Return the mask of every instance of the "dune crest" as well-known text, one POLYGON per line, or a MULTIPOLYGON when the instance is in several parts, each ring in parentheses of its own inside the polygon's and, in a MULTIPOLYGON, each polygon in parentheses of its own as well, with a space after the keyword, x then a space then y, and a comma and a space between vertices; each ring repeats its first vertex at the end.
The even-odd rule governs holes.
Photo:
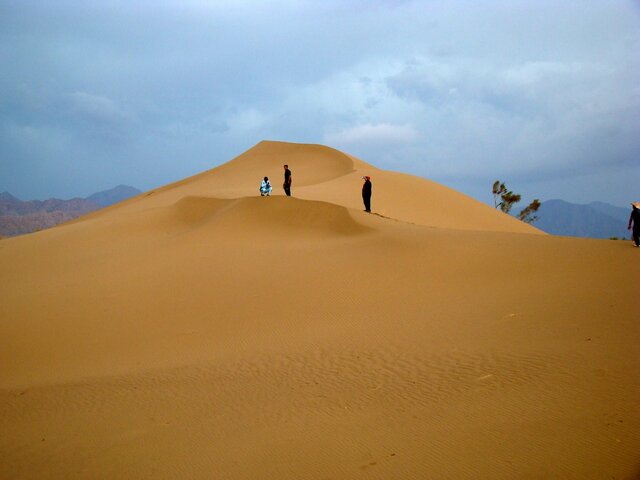
POLYGON ((363 233, 371 229, 355 221, 346 208, 325 202, 276 196, 272 197, 245 197, 237 199, 219 199, 207 197, 186 197, 178 201, 171 209, 180 220, 195 226, 206 226, 214 231, 234 229, 239 237, 248 237, 258 239, 262 236, 289 234, 297 236, 302 235, 316 235, 320 233, 347 235, 363 233))
POLYGON ((348 155, 330 147, 313 144, 302 144, 273 141, 262 141, 239 156, 215 169, 215 175, 233 176, 233 180, 238 183, 242 182, 249 172, 259 172, 263 170, 270 172, 277 172, 277 174, 266 175, 274 179, 274 183, 278 184, 283 174, 283 165, 288 164, 292 169, 295 165, 297 186, 305 186, 319 184, 347 174, 354 171, 354 159, 348 155))
POLYGON ((148 192, 114 207, 83 217, 85 219, 129 211, 140 211, 158 207, 168 207, 187 197, 211 197, 229 199, 257 196, 260 182, 264 176, 269 177, 274 188, 273 196, 284 195, 282 187, 283 165, 288 164, 293 173, 293 197, 330 203, 354 210, 362 210, 361 188, 363 175, 373 176, 373 210, 383 216, 414 224, 440 228, 482 231, 497 231, 546 235, 545 233, 531 226, 450 188, 420 177, 379 169, 353 156, 326 146, 269 141, 263 141, 221 166, 148 192))
POLYGON ((149 191, 120 204, 83 217, 85 219, 103 215, 108 215, 115 211, 136 211, 174 204, 182 198, 189 196, 202 197, 237 198, 258 195, 260 182, 264 176, 269 177, 274 188, 274 196, 283 194, 281 186, 284 170, 282 165, 289 164, 294 170, 294 188, 324 183, 354 171, 354 158, 328 146, 271 141, 261 141, 253 147, 229 161, 209 170, 149 191))

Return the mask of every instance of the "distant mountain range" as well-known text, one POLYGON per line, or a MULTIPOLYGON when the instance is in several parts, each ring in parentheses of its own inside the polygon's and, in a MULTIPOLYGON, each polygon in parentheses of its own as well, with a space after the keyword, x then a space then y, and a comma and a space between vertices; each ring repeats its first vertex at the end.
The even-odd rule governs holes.
POLYGON ((141 191, 133 187, 121 185, 112 189, 96 193, 86 198, 76 198, 68 200, 55 199, 22 201, 7 192, 0 193, 0 236, 13 236, 32 232, 51 227, 78 217, 85 214, 119 202, 141 193, 141 191))
MULTIPOLYGON (((57 199, 22 201, 7 192, 0 193, 0 236, 14 236, 48 228, 73 219, 85 214, 127 199, 141 193, 141 191, 133 187, 121 185, 112 189, 95 193, 85 198, 76 198, 69 200, 57 199)), ((601 202, 594 202, 587 204, 576 204, 556 199, 543 202, 537 214, 539 218, 533 225, 546 232, 555 235, 595 238, 629 238, 629 232, 626 228, 631 210, 601 202)))
POLYGON ((615 206, 601 202, 594 202, 587 204, 575 204, 556 199, 543 202, 537 214, 539 218, 533 225, 548 233, 556 235, 595 238, 630 238, 627 228, 631 207, 625 208, 615 206))

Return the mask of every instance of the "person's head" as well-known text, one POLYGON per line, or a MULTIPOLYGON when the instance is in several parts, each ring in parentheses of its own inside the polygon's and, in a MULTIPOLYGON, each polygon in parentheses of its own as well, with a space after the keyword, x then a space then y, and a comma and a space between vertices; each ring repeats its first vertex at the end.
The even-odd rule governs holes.
POLYGON ((288 169, 288 165, 285 164, 284 167, 285 170, 288 169))
POLYGON ((368 181, 370 181, 370 176, 363 176, 363 178, 362 176, 363 180, 368 181))
POLYGON ((640 202, 632 202, 631 205, 633 210, 637 210, 640 209, 640 202))
POLYGON ((268 181, 268 177, 265 176, 264 179, 265 182, 268 181))

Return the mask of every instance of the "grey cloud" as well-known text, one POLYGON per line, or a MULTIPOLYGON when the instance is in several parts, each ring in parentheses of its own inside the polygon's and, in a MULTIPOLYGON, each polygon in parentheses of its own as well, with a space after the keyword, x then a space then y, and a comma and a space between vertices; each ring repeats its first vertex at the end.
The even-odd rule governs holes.
POLYGON ((504 65, 473 65, 463 61, 451 65, 450 60, 411 61, 401 72, 387 79, 390 92, 410 102, 417 102, 425 108, 425 120, 432 119, 431 124, 450 145, 456 145, 457 153, 468 160, 458 160, 456 169, 448 173, 458 175, 483 169, 486 163, 509 169, 508 173, 518 175, 560 174, 579 167, 602 166, 631 161, 632 155, 640 149, 637 120, 632 117, 640 111, 637 95, 626 84, 627 72, 617 70, 605 64, 549 61, 530 61, 504 65), (481 161, 469 163, 475 158, 481 161), (491 146, 484 140, 490 139, 491 146))
POLYGON ((75 92, 68 95, 70 105, 72 114, 76 115, 83 120, 93 121, 112 124, 130 120, 130 116, 112 100, 106 97, 99 95, 91 94, 84 92, 75 92))
POLYGON ((382 167, 403 170, 473 190, 470 185, 497 176, 532 182, 556 179, 578 169, 588 173, 632 165, 638 155, 640 43, 639 9, 632 2, 470 1, 314 1, 238 2, 183 0, 17 2, 0 1, 0 163, 0 188, 24 197, 48 195, 44 183, 36 188, 29 179, 43 175, 51 181, 50 193, 77 195, 69 178, 81 178, 84 189, 110 179, 148 189, 225 161, 264 138, 316 143, 329 142, 382 167))
POLYGON ((128 141, 128 134, 134 124, 134 118, 112 100, 104 96, 82 92, 74 92, 63 97, 61 108, 66 120, 77 126, 73 129, 83 135, 90 134, 100 140, 113 143, 120 143, 128 141))

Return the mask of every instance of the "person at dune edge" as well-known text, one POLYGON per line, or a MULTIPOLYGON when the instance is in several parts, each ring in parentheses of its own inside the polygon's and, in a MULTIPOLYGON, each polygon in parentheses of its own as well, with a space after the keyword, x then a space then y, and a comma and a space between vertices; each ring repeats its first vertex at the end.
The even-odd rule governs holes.
POLYGON ((630 231, 632 228, 632 234, 633 240, 635 247, 640 247, 640 202, 631 203, 632 207, 632 211, 629 219, 628 228, 630 231))
POLYGON ((261 197, 262 196, 270 196, 272 189, 272 187, 269 181, 268 177, 265 176, 261 183, 260 190, 261 197))
POLYGON ((291 196, 291 187, 292 181, 291 172, 288 167, 288 165, 284 165, 284 182, 283 187, 285 192, 287 196, 291 196))
POLYGON ((366 212, 371 212, 371 205, 372 185, 369 176, 364 176, 363 179, 365 180, 362 189, 362 196, 366 212))

